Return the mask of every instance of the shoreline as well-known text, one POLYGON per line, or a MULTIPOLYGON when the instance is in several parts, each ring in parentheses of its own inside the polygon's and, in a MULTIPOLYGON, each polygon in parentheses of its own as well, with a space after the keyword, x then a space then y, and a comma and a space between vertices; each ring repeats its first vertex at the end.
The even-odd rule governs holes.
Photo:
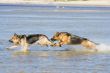
POLYGON ((43 5, 53 5, 66 6, 110 6, 110 2, 109 4, 110 1, 99 1, 101 2, 97 1, 77 1, 63 2, 45 2, 31 1, 23 1, 15 2, 17 1, 13 2, 4 2, 0 1, 1 6, 2 5, 7 4, 12 5, 10 4, 14 5, 18 4, 19 5, 40 5, 38 4, 43 5))

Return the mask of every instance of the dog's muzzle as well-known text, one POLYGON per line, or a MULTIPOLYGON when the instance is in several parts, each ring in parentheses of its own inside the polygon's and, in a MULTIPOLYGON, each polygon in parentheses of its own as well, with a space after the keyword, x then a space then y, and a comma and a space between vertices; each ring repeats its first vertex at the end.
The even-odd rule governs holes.
POLYGON ((56 39, 52 38, 51 37, 51 41, 56 41, 56 39))
POLYGON ((11 41, 10 39, 9 42, 13 43, 12 39, 11 41))

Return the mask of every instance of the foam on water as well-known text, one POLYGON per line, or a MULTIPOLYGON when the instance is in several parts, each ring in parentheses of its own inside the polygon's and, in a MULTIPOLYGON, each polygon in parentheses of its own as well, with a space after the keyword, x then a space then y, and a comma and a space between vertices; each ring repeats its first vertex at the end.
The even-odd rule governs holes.
POLYGON ((110 50, 110 45, 104 44, 100 44, 96 46, 97 51, 100 52, 109 52, 110 50))

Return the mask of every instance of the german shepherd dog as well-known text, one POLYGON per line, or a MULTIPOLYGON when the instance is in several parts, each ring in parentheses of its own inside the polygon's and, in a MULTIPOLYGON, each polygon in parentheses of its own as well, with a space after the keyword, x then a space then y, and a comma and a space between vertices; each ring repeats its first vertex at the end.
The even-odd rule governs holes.
POLYGON ((15 48, 19 46, 23 46, 22 47, 24 51, 28 50, 29 45, 34 44, 38 44, 42 46, 45 46, 52 45, 50 46, 54 45, 48 38, 46 35, 41 34, 37 34, 23 35, 19 35, 15 33, 11 38, 9 41, 10 42, 14 44, 15 45, 8 48, 15 48))
POLYGON ((55 35, 50 39, 53 41, 60 41, 55 45, 57 46, 61 46, 65 44, 71 44, 75 45, 80 44, 85 47, 88 48, 90 48, 91 49, 96 47, 96 43, 93 42, 86 38, 80 37, 76 35, 73 35, 67 32, 56 32, 55 35))

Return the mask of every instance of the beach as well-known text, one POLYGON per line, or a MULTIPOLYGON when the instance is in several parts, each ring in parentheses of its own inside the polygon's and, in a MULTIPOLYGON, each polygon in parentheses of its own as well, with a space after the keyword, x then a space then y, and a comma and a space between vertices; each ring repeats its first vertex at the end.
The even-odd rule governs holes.
POLYGON ((58 5, 72 5, 70 6, 77 5, 84 5, 82 6, 86 5, 99 6, 110 6, 110 0, 102 0, 98 1, 100 0, 96 0, 82 1, 59 1, 45 0, 1 0, 0 3, 3 4, 51 4, 55 5, 53 4, 58 5))

